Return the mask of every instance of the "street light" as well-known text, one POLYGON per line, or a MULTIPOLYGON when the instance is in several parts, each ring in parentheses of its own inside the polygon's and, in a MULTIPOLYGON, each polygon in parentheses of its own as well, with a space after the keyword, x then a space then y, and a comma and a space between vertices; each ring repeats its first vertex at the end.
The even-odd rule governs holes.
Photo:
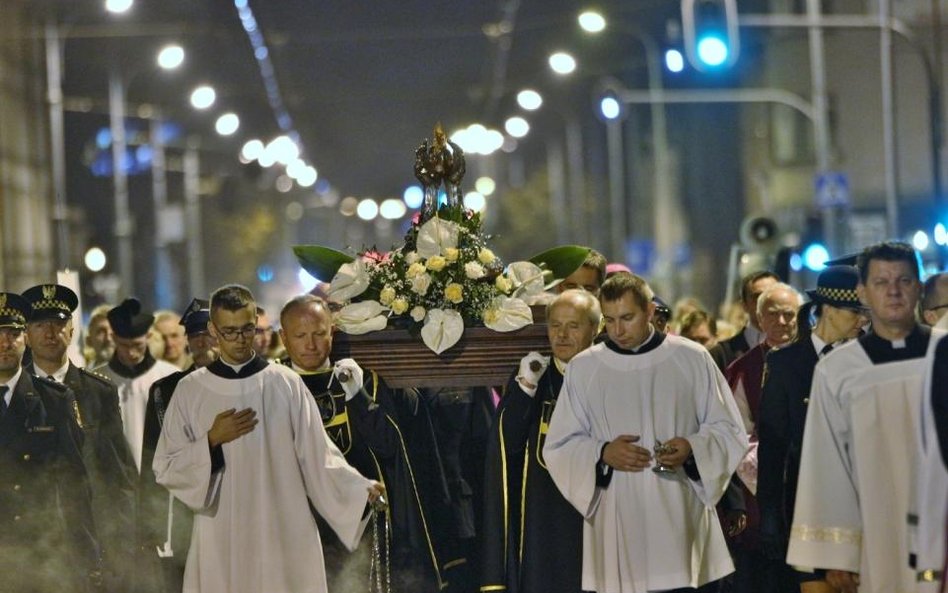
MULTIPOLYGON (((123 290, 130 294, 134 291, 133 252, 132 246, 133 222, 130 211, 126 161, 127 144, 125 132, 126 82, 120 68, 116 64, 110 72, 109 85, 109 103, 114 195, 115 231, 118 247, 119 276, 123 290)), ((167 186, 165 176, 165 165, 159 118, 152 118, 150 122, 150 133, 152 148, 152 189, 155 220, 161 221, 167 203, 167 186)), ((156 281, 155 288, 160 305, 166 305, 162 300, 165 295, 162 283, 166 271, 170 269, 165 242, 159 227, 155 234, 156 281)), ((156 57, 159 66, 166 70, 172 70, 180 66, 184 58, 184 50, 179 46, 166 46, 156 57)), ((123 4, 126 11, 132 5, 131 0, 119 5, 119 0, 110 0, 115 6, 109 11, 117 13, 123 4)))
POLYGON ((105 8, 109 13, 120 14, 127 12, 132 6, 135 0, 105 0, 105 8))
POLYGON ((84 260, 85 266, 92 272, 98 272, 104 269, 107 262, 106 256, 103 250, 98 247, 92 247, 85 253, 84 260))
POLYGON ((183 63, 185 56, 184 49, 179 45, 169 45, 160 50, 157 56, 157 65, 164 70, 172 70, 178 68, 183 63))
POLYGON ((590 33, 598 33, 604 30, 606 26, 606 21, 602 14, 593 10, 587 10, 578 15, 577 19, 579 24, 582 29, 590 33))
POLYGON ((205 84, 194 89, 190 96, 190 101, 192 106, 197 109, 202 110, 209 108, 216 102, 216 92, 213 87, 205 84))
POLYGON ((215 123, 215 129, 218 134, 222 136, 229 136, 235 133, 239 129, 240 123, 239 117, 235 113, 229 112, 220 116, 215 123))
POLYGON ((575 58, 568 53, 560 51, 552 54, 548 60, 550 68, 557 74, 562 75, 568 75, 575 71, 577 64, 575 58))
POLYGON ((519 106, 523 109, 529 111, 534 111, 538 109, 542 106, 543 102, 542 96, 536 91, 532 89, 524 89, 518 93, 516 99, 519 106))
POLYGON ((530 127, 529 123, 523 118, 515 115, 514 117, 508 118, 505 123, 505 129, 509 135, 515 138, 523 138, 529 133, 530 127))
POLYGON ((679 49, 668 49, 665 53, 665 65, 668 70, 673 73, 681 73, 684 69, 684 57, 679 49))

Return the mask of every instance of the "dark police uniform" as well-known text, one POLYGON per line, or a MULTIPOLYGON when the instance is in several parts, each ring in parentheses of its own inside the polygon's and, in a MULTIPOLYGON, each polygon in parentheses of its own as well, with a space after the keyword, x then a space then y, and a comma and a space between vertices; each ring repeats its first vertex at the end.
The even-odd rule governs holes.
MULTIPOLYGON (((763 553, 774 560, 781 561, 785 559, 790 536, 801 458, 804 431, 815 366, 820 358, 810 333, 800 328, 796 341, 767 355, 757 426, 759 440, 757 497, 760 517, 760 539, 763 553)), ((799 316, 809 318, 810 307, 825 305, 841 308, 857 309, 862 307, 856 292, 859 277, 855 267, 844 265, 826 267, 817 279, 817 289, 806 291, 812 302, 801 309, 799 316)), ((802 582, 824 579, 823 570, 811 573, 797 573, 797 579, 802 582)), ((833 348, 828 345, 827 352, 833 348)))
MULTIPOLYGON (((91 496, 88 479, 80 451, 83 436, 74 415, 74 396, 67 387, 48 380, 33 377, 19 368, 19 377, 9 397, 9 404, 0 404, 0 576, 0 590, 21 593, 45 593, 49 591, 83 591, 100 584, 100 563, 91 508, 91 496)), ((0 293, 0 327, 22 330, 30 311, 29 303, 14 293, 0 293)), ((5 383, 0 389, 6 397, 7 387, 5 383)))
MULTIPOLYGON (((128 547, 128 540, 134 532, 137 473, 124 433, 119 409, 117 389, 111 381, 102 375, 80 368, 69 362, 63 383, 72 390, 77 406, 73 410, 84 437, 80 451, 89 476, 92 492, 92 508, 101 547, 108 567, 112 570, 131 559, 124 552, 128 547)), ((68 320, 79 303, 74 292, 65 286, 49 284, 36 286, 24 291, 23 296, 33 308, 30 323, 51 319, 68 320)), ((23 366, 32 375, 38 375, 35 363, 23 366)))

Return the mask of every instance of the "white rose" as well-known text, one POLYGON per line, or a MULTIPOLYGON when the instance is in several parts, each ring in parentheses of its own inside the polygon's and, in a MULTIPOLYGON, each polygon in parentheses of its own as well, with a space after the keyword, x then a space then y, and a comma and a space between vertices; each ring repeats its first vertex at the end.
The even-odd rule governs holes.
POLYGON ((479 262, 472 261, 465 264, 464 268, 466 277, 470 279, 475 280, 482 278, 485 274, 485 269, 479 262))
POLYGON ((413 292, 422 296, 426 294, 431 283, 431 277, 428 273, 423 273, 415 276, 411 281, 411 288, 413 292))
POLYGON ((425 308, 421 305, 417 305, 410 310, 410 315, 415 322, 420 322, 424 319, 427 312, 425 308))

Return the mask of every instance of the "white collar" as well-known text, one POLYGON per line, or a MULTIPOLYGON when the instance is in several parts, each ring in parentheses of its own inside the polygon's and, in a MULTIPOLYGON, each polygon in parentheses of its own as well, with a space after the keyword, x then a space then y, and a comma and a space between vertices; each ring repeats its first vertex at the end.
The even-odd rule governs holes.
POLYGON ((49 378, 60 383, 65 383, 65 377, 69 368, 69 363, 67 359, 67 363, 52 373, 48 373, 38 366, 34 360, 33 367, 35 375, 41 378, 49 378))
POLYGON ((16 373, 10 380, 2 384, 9 388, 4 396, 5 402, 8 407, 10 403, 12 398, 13 391, 21 375, 23 370, 21 366, 16 373))

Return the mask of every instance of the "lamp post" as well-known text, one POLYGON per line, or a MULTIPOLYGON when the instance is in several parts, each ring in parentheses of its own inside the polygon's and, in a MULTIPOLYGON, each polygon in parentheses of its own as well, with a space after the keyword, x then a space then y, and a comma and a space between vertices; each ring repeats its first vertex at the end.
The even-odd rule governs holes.
MULTIPOLYGON (((123 290, 131 295, 135 290, 132 237, 134 230, 134 222, 131 216, 126 165, 127 145, 125 130, 127 87, 120 67, 117 63, 110 71, 109 88, 109 111, 111 132, 115 222, 119 275, 123 290)), ((162 119, 160 113, 155 113, 149 120, 149 134, 152 151, 151 173, 152 178, 153 217, 155 222, 154 249, 154 289, 155 303, 158 308, 170 308, 177 302, 176 293, 170 280, 171 270, 164 224, 167 207, 167 189, 164 144, 162 136, 162 119)), ((170 71, 179 67, 185 58, 181 46, 172 45, 164 48, 158 53, 157 64, 163 70, 170 71)))
POLYGON ((119 276, 122 288, 128 294, 132 294, 134 290, 133 255, 131 239, 133 222, 130 215, 127 175, 125 168, 127 145, 125 133, 125 86, 117 65, 110 71, 109 86, 109 111, 112 142, 113 192, 114 212, 115 216, 114 233, 117 243, 117 249, 119 276))
POLYGON ((45 27, 45 36, 47 75, 47 95, 50 123, 50 143, 53 184, 53 218, 55 226, 56 269, 65 269, 69 266, 71 257, 68 222, 65 164, 64 116, 62 85, 62 47, 58 24, 51 18, 45 27))
MULTIPOLYGON (((630 37, 640 44, 645 55, 645 59, 650 109, 650 121, 654 168, 653 179, 653 197, 655 206, 653 215, 653 234, 657 252, 661 261, 669 259, 677 243, 681 242, 687 234, 687 230, 679 214, 681 209, 677 198, 670 190, 670 159, 667 126, 663 97, 665 92, 662 76, 661 51, 653 36, 638 27, 622 23, 615 27, 619 32, 630 37), (662 234, 654 231, 658 229, 663 229, 662 234)), ((632 228, 631 218, 627 223, 628 230, 632 228)), ((599 32, 585 28, 592 33, 599 32)), ((615 158, 610 155, 610 162, 615 158)), ((599 31, 605 30, 604 25, 599 31)), ((675 287, 671 286, 673 292, 675 287)))

